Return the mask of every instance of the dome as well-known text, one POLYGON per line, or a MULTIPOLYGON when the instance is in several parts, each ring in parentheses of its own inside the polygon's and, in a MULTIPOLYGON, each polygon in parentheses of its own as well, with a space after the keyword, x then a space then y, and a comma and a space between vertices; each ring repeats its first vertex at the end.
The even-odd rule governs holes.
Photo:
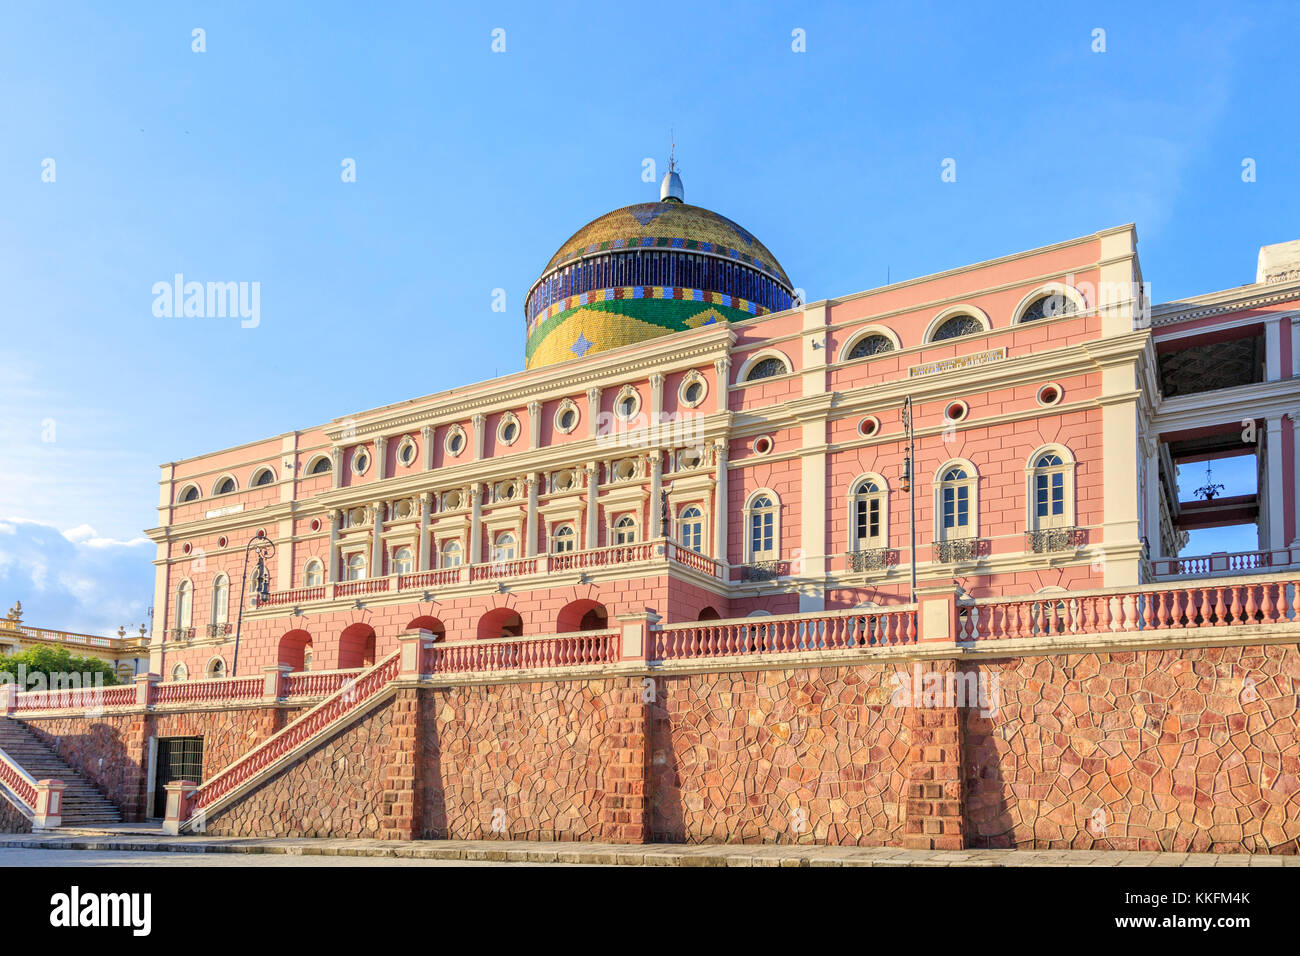
POLYGON ((681 177, 673 170, 664 177, 660 201, 625 206, 589 222, 562 244, 528 294, 525 304, 527 327, 526 368, 534 368, 713 322, 735 321, 792 307, 794 288, 771 252, 742 226, 713 211, 684 203, 681 177))

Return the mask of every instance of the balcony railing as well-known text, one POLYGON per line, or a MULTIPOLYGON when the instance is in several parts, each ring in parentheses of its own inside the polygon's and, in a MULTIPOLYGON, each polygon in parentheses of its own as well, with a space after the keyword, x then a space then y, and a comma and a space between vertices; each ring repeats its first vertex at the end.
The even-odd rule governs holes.
POLYGON ((497 671, 612 663, 620 659, 620 631, 616 629, 583 631, 549 635, 533 635, 495 640, 438 643, 425 651, 423 671, 430 674, 484 671, 497 671))
POLYGON ((717 578, 725 577, 725 565, 714 558, 695 552, 670 539, 663 538, 652 541, 609 546, 603 548, 524 557, 353 581, 344 581, 271 593, 262 606, 279 607, 332 599, 445 587, 465 584, 541 576, 559 573, 627 566, 667 560, 717 578))
POLYGON ((940 563, 968 563, 976 561, 982 555, 988 553, 989 544, 987 540, 976 538, 963 538, 937 541, 933 542, 933 550, 934 560, 940 563))
POLYGON ((957 641, 970 641, 1179 629, 1215 628, 1257 624, 1276 624, 1300 621, 1300 579, 1276 578, 1267 580, 1238 580, 1192 584, 1159 584, 1133 589, 1117 588, 1043 594, 1010 598, 980 599, 959 606, 957 641))
POLYGON ((652 632, 652 657, 661 661, 746 655, 841 650, 914 643, 917 638, 915 604, 908 604, 885 609, 858 609, 800 615, 766 616, 666 625, 652 632))
POLYGON ((848 564, 851 571, 858 573, 883 570, 898 563, 898 554, 897 550, 885 548, 857 550, 848 552, 848 564))
POLYGON ((1151 563, 1155 577, 1229 575, 1270 568, 1286 568, 1300 564, 1300 548, 1283 548, 1271 550, 1240 552, 1235 553, 1221 552, 1208 555, 1156 559, 1151 563))
POLYGON ((1075 527, 1064 527, 1035 530, 1026 532, 1026 548, 1034 553, 1052 553, 1072 550, 1086 543, 1086 534, 1083 529, 1075 527))

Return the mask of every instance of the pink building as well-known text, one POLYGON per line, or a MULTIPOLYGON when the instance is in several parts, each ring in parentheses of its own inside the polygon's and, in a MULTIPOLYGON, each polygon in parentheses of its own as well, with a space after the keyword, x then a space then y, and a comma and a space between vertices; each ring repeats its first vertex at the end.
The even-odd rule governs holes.
POLYGON ((274 664, 316 671, 362 667, 397 649, 397 634, 422 627, 449 643, 614 628, 619 616, 653 609, 664 623, 909 603, 916 588, 959 584, 965 600, 1144 584, 1184 574, 1203 576, 1300 565, 1297 531, 1300 384, 1300 252, 1294 243, 1262 249, 1255 283, 1153 307, 1147 300, 1131 224, 868 291, 808 304, 759 240, 729 219, 683 202, 681 180, 670 172, 659 202, 625 207, 584 226, 560 248, 527 296, 526 370, 163 466, 160 487, 154 633, 150 669, 168 681, 257 673, 274 664), (1258 456, 1259 494, 1197 503, 1177 482, 1175 466, 1244 453, 1258 456), (1245 554, 1181 556, 1182 532, 1197 528, 1257 522, 1260 547, 1245 554), (274 545, 261 598, 250 581, 235 650, 247 544, 260 534, 274 545))

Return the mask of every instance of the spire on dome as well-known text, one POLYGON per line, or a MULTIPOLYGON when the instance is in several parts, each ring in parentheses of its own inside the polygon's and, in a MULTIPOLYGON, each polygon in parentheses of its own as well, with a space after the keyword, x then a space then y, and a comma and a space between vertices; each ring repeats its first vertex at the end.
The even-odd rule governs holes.
POLYGON ((675 157, 675 140, 672 140, 670 148, 669 170, 661 182, 660 197, 660 202, 667 202, 684 203, 684 190, 681 178, 676 170, 675 157))

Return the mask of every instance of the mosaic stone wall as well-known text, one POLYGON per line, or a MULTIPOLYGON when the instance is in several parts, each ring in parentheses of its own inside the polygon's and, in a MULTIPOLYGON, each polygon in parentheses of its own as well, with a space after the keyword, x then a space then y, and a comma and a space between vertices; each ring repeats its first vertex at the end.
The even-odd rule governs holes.
POLYGON ((473 839, 588 840, 637 843, 644 839, 645 747, 646 711, 639 678, 613 678, 587 681, 537 682, 440 689, 425 694, 422 736, 423 835, 432 838, 473 839))
POLYGON ((0 796, 0 833, 31 833, 31 823, 23 813, 12 803, 8 797, 0 796))
POLYGON ((1300 686, 1300 652, 1294 644, 1135 653, 1090 654, 991 662, 978 667, 999 678, 1001 706, 994 717, 966 712, 966 808, 969 846, 1186 851, 1296 853, 1300 846, 1300 735, 1297 724, 1297 690, 1300 686))
POLYGON ((903 833, 903 798, 912 733, 900 709, 889 705, 895 666, 809 669, 670 677, 657 679, 650 761, 652 832, 655 841, 696 843, 759 842, 901 845, 903 833))
POLYGON ((206 823, 204 832, 210 835, 235 835, 261 837, 299 837, 384 838, 393 835, 385 822, 393 799, 385 784, 392 761, 390 752, 398 701, 390 700, 342 731, 206 823))
POLYGON ((146 784, 147 741, 146 717, 143 713, 85 717, 30 719, 24 721, 40 740, 53 749, 69 766, 91 782, 122 811, 124 820, 129 822, 143 819, 146 784))

